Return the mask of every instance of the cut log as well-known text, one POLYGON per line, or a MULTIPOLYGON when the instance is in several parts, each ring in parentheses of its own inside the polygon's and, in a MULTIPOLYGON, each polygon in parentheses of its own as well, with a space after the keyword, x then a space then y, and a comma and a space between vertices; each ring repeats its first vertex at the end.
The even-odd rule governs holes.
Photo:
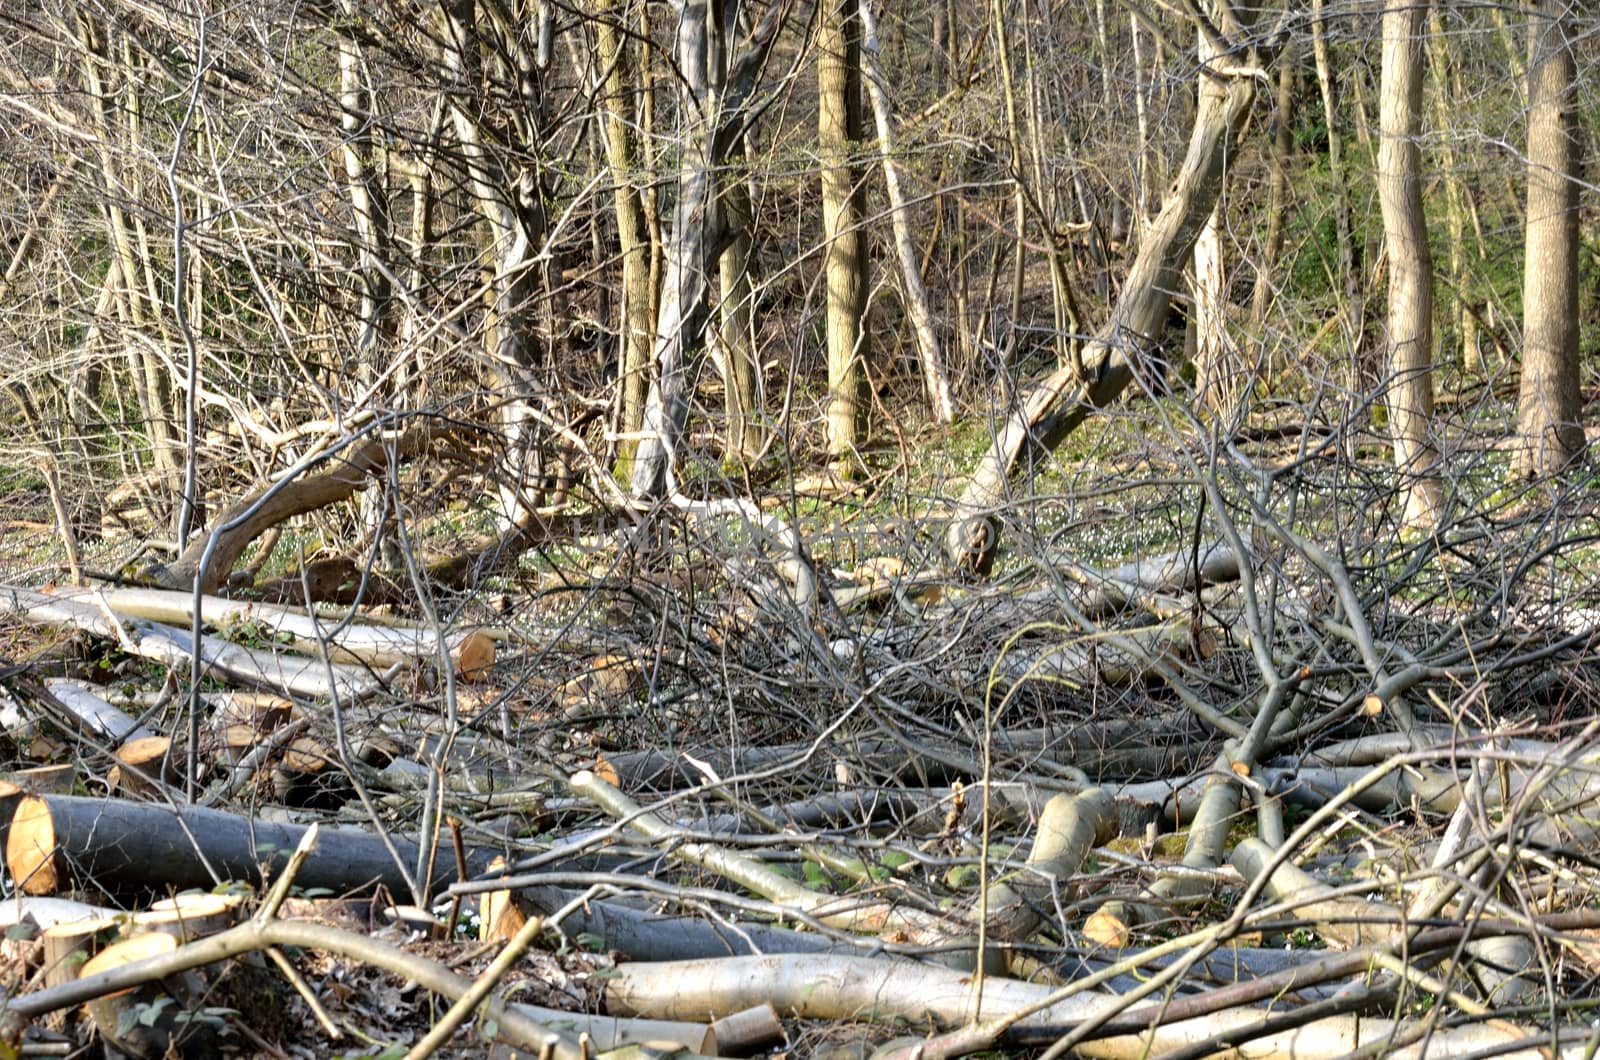
POLYGON ((94 688, 81 682, 68 679, 50 679, 45 682, 47 689, 68 712, 84 732, 98 737, 115 746, 123 742, 155 735, 108 701, 94 688))
MULTIPOLYGON (((358 621, 347 625, 329 617, 315 618, 279 605, 206 596, 201 599, 201 621, 216 629, 250 629, 258 638, 317 657, 324 643, 335 660, 362 663, 380 670, 397 664, 434 663, 438 658, 438 640, 431 630, 414 627, 366 624, 358 621)), ((92 604, 101 599, 111 611, 157 622, 187 626, 193 624, 193 595, 178 591, 132 588, 79 589, 62 587, 49 594, 54 598, 92 604)), ((478 630, 447 634, 444 642, 458 673, 470 680, 482 675, 495 659, 495 640, 478 630)))
MULTIPOLYGON (((304 833, 305 827, 253 819, 201 807, 178 807, 71 796, 32 796, 21 799, 6 844, 6 864, 18 886, 26 894, 50 894, 70 888, 94 887, 109 894, 138 895, 195 888, 208 889, 226 880, 262 885, 264 865, 269 876, 280 870, 304 833)), ((318 847, 295 879, 299 887, 344 893, 367 892, 380 884, 396 895, 410 893, 406 880, 378 836, 355 829, 323 829, 318 847)), ((468 849, 469 872, 483 872, 495 854, 491 850, 468 849)), ((407 866, 417 864, 416 844, 397 837, 392 840, 399 857, 407 866)), ((437 865, 433 885, 453 880, 454 866, 437 865)))
POLYGON ((109 782, 112 789, 143 793, 159 790, 161 786, 179 784, 183 775, 182 763, 169 753, 171 742, 167 737, 151 735, 128 741, 116 753, 117 766, 113 770, 109 782))
POLYGON ((990 938, 1011 941, 1025 941, 1039 925, 1041 909, 1048 909, 1058 887, 1064 889, 1071 877, 1078 873, 1090 850, 1115 838, 1118 825, 1117 809, 1109 792, 1097 788, 1074 794, 1058 794, 1045 805, 1024 870, 1009 879, 996 880, 987 890, 985 905, 973 908, 971 918, 988 920, 990 938))
MULTIPOLYGON (((290 694, 321 699, 331 698, 335 692, 346 702, 380 691, 384 680, 367 668, 350 664, 329 664, 297 654, 247 648, 215 637, 203 636, 199 649, 205 672, 290 694)), ((25 589, 0 586, 0 613, 12 615, 31 625, 74 628, 115 640, 124 650, 186 673, 191 663, 193 647, 190 631, 133 617, 113 618, 111 613, 85 601, 65 599, 25 589)))
POLYGON ((42 932, 44 980, 46 987, 72 981, 78 977, 84 964, 121 933, 121 922, 113 911, 107 909, 105 915, 93 918, 71 920, 50 926, 42 932))
MULTIPOLYGON (((216 1032, 206 1021, 181 1019, 193 997, 172 998, 167 992, 165 983, 158 981, 90 1000, 86 1007, 104 1041, 130 1056, 142 1060, 173 1056, 201 1058, 217 1055, 216 1032)), ((179 946, 173 937, 156 931, 116 942, 82 965, 81 978, 150 958, 170 954, 179 946)), ((173 983, 176 993, 189 995, 188 983, 173 983)))
POLYGON ((181 943, 214 934, 235 926, 243 912, 243 899, 241 895, 191 892, 156 901, 133 918, 132 931, 159 931, 172 936, 181 943))
POLYGON ((272 775, 273 793, 286 806, 319 809, 335 809, 354 796, 354 787, 348 775, 339 765, 334 755, 318 740, 306 736, 291 741, 272 775))

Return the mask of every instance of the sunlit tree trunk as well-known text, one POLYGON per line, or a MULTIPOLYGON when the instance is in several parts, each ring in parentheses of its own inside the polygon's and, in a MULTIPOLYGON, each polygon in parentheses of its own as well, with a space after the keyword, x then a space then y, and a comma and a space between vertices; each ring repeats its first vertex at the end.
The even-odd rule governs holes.
POLYGON ((1142 238, 1110 319, 1094 342, 1086 344, 1076 363, 1060 367, 1029 392, 979 462, 955 507, 942 544, 950 565, 978 573, 989 573, 997 553, 1000 523, 995 511, 1005 503, 1014 474, 1029 479, 1040 461, 1076 429, 1092 412, 1116 398, 1140 370, 1144 370, 1166 333, 1171 293, 1179 288, 1195 243, 1222 190, 1227 158, 1236 135, 1255 98, 1251 77, 1207 77, 1202 83, 1194 126, 1182 165, 1160 211, 1142 238))
MULTIPOLYGON (((391 310, 392 286, 390 279, 390 220, 386 192, 374 153, 372 95, 364 80, 362 56, 354 39, 341 38, 338 47, 341 153, 356 244, 354 276, 358 285, 358 330, 355 343, 359 377, 364 385, 372 385, 386 369, 385 359, 393 354, 395 333, 391 310)), ((393 567, 400 563, 396 539, 385 531, 385 514, 390 506, 384 490, 367 490, 361 495, 360 508, 364 529, 381 546, 385 565, 393 567)), ((354 18, 353 5, 348 0, 342 5, 346 18, 354 18)))
MULTIPOLYGON (((544 197, 534 168, 522 166, 511 172, 478 124, 482 114, 472 103, 485 76, 476 0, 447 0, 447 37, 443 45, 446 72, 454 83, 450 111, 474 206, 480 216, 487 287, 486 351, 499 395, 499 417, 506 453, 499 470, 497 519, 503 528, 525 523, 540 500, 542 430, 532 405, 545 359, 548 337, 539 326, 540 252, 547 225, 544 197)), ((531 125, 539 111, 538 81, 533 57, 520 46, 507 55, 488 52, 501 67, 490 75, 510 79, 522 98, 520 138, 525 145, 537 143, 531 125)))
POLYGON ((1516 470, 1525 475, 1545 475, 1559 470, 1582 454, 1586 442, 1580 419, 1578 261, 1579 184, 1577 177, 1580 132, 1577 112, 1576 73, 1567 0, 1532 0, 1528 73, 1529 116, 1524 275, 1524 346, 1519 393, 1519 442, 1516 470))
POLYGON ((619 381, 621 388, 621 473, 626 477, 636 445, 636 435, 641 426, 649 379, 655 324, 650 259, 650 240, 642 197, 637 186, 639 155, 632 128, 631 75, 635 46, 621 35, 616 19, 623 17, 625 9, 617 0, 598 0, 595 24, 599 64, 604 76, 600 95, 606 154, 614 189, 613 200, 622 265, 622 291, 619 381))
POLYGON ((852 461, 864 412, 864 383, 866 286, 866 263, 858 175, 850 156, 858 148, 861 134, 860 31, 855 0, 820 0, 818 29, 819 65, 819 137, 824 238, 826 250, 825 276, 828 392, 827 415, 828 452, 836 464, 847 467, 852 461))
MULTIPOLYGON (((116 305, 119 318, 136 332, 161 336, 156 341, 165 346, 165 327, 154 280, 154 268, 137 214, 130 215, 123 203, 138 202, 139 167, 126 167, 114 151, 119 146, 143 157, 141 84, 143 79, 131 50, 122 50, 123 66, 116 66, 102 26, 80 15, 77 24, 85 80, 93 105, 91 112, 104 198, 104 211, 111 247, 117 258, 121 282, 116 305), (111 84, 112 71, 121 71, 122 85, 111 84)), ((169 373, 161 356, 148 343, 126 343, 129 377, 149 444, 151 460, 171 499, 182 495, 182 461, 172 418, 173 405, 169 373)))
MULTIPOLYGON (((903 187, 901 165, 895 155, 894 118, 882 71, 879 64, 876 25, 869 0, 858 0, 863 32, 862 59, 867 90, 872 106, 878 136, 895 245, 900 264, 907 311, 912 324, 932 416, 936 423, 947 424, 954 420, 954 409, 942 351, 934 325, 928 292, 924 283, 911 226, 910 209, 903 187)), ((944 54, 942 47, 935 47, 936 59, 944 54)))
POLYGON ((632 467, 631 492, 640 500, 662 497, 667 491, 669 472, 681 446, 688 413, 688 368, 690 359, 703 350, 706 325, 709 255, 707 227, 714 194, 712 153, 716 116, 709 112, 710 0, 680 0, 675 55, 680 81, 680 109, 685 123, 671 231, 666 240, 664 270, 654 353, 657 372, 649 387, 640 440, 632 467))
POLYGON ((1443 493, 1434 465, 1438 457, 1429 436, 1433 409, 1432 346, 1432 265, 1421 192, 1420 123, 1424 33, 1427 13, 1426 4, 1395 4, 1383 12, 1382 77, 1380 96, 1380 139, 1377 180, 1389 259, 1389 282, 1387 319, 1388 375, 1384 388, 1395 464, 1404 494, 1404 526, 1427 529, 1438 523, 1443 493))

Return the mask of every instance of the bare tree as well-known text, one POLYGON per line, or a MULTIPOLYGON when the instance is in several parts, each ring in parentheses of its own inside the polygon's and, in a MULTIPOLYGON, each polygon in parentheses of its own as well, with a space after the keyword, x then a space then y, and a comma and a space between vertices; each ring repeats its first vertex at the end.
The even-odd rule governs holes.
MULTIPOLYGON (((1214 69, 1202 78, 1194 124, 1182 167, 1159 213, 1146 232, 1107 325, 1074 363, 1059 367, 1027 394, 978 464, 955 506, 943 543, 946 559, 954 566, 979 573, 990 571, 998 548, 999 523, 994 511, 1004 503, 1014 472, 1021 466, 1024 478, 1093 412, 1114 400, 1140 372, 1148 375, 1167 328, 1171 293, 1178 288, 1197 239, 1222 190, 1226 161, 1236 134, 1255 99, 1253 76, 1229 76, 1214 69)), ((1215 54, 1249 51, 1246 45, 1221 40, 1215 54)), ((1241 37, 1244 28, 1235 23, 1232 31, 1241 37)))
POLYGON ((853 454, 863 414, 867 270, 859 179, 852 157, 861 137, 860 23, 855 0, 818 0, 818 129, 820 142, 824 240, 826 249, 825 278, 828 387, 828 452, 837 465, 845 466, 853 454))
POLYGON ((1377 179, 1389 259, 1388 329, 1389 375, 1384 388, 1396 466, 1404 493, 1404 525, 1430 529, 1439 519, 1443 493, 1435 465, 1438 456, 1429 435, 1433 410, 1432 351, 1432 266, 1421 192, 1420 132, 1424 32, 1428 5, 1408 2, 1389 5, 1383 11, 1382 76, 1380 95, 1380 142, 1377 179))
POLYGON ((1580 422, 1578 256, 1580 128, 1577 115, 1576 64, 1572 46, 1572 9, 1566 0, 1532 0, 1530 4, 1528 95, 1529 102, 1523 318, 1524 346, 1518 408, 1519 443, 1516 467, 1521 474, 1536 476, 1558 471, 1584 452, 1584 433, 1580 422))
POLYGON ((630 75, 637 46, 624 32, 628 27, 617 23, 633 6, 613 0, 598 0, 594 24, 601 77, 600 98, 605 147, 612 182, 618 241, 622 258, 619 372, 621 391, 621 430, 625 437, 622 447, 624 471, 637 443, 631 436, 641 430, 655 328, 650 267, 651 241, 638 179, 639 154, 633 130, 630 75))

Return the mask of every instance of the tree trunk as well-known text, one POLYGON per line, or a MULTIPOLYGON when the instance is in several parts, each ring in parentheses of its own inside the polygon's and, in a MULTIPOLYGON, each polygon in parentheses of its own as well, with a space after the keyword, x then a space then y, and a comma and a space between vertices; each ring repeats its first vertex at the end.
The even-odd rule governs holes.
MULTIPOLYGON (((599 0, 595 24, 600 68, 605 72, 601 94, 602 120, 607 158, 614 187, 613 195, 622 264, 622 293, 619 380, 621 391, 621 434, 635 436, 642 426, 655 327, 650 269, 650 241, 642 198, 635 182, 639 156, 632 129, 629 79, 635 47, 631 41, 625 42, 612 19, 618 17, 619 0, 599 0)), ((626 477, 638 439, 626 436, 620 447, 619 471, 626 477)))
POLYGON ((667 492, 669 474, 683 440, 688 410, 688 361, 702 350, 706 325, 709 252, 707 226, 715 189, 712 152, 717 116, 709 113, 709 68, 712 7, 709 0, 676 0, 678 24, 675 52, 681 95, 680 105, 685 126, 671 234, 668 239, 654 356, 658 374, 651 382, 632 471, 631 492, 639 500, 659 498, 667 492))
POLYGON ((866 265, 859 183, 850 155, 858 148, 861 132, 860 26, 856 0, 819 0, 819 102, 818 121, 824 237, 826 252, 825 274, 828 394, 827 417, 828 451, 835 464, 848 465, 852 460, 864 412, 866 265))
MULTIPOLYGON (((261 884, 265 868, 272 879, 299 843, 306 826, 277 823, 195 806, 178 807, 105 798, 48 795, 24 797, 17 807, 6 842, 6 864, 22 893, 42 895, 89 885, 111 894, 124 895, 212 887, 225 880, 261 884)), ((297 888, 325 888, 338 894, 369 893, 380 883, 394 895, 410 894, 410 887, 394 856, 409 865, 415 858, 415 845, 397 837, 390 839, 352 828, 321 828, 316 851, 294 877, 297 888)), ((467 873, 482 872, 497 853, 479 848, 467 850, 467 873)), ((440 858, 429 886, 437 886, 453 880, 457 871, 452 859, 440 858)))
POLYGON ((1576 73, 1567 0, 1532 0, 1528 74, 1529 119, 1524 276, 1524 350, 1519 392, 1517 472, 1537 477, 1559 471, 1582 454, 1586 443, 1580 419, 1582 401, 1579 376, 1578 251, 1580 133, 1577 110, 1576 73))
POLYGON ((943 543, 947 559, 957 567, 985 575, 991 569, 998 543, 997 509, 1004 504, 1013 472, 1021 465, 1024 482, 1033 475, 1035 464, 1055 449, 1091 412, 1106 405, 1120 394, 1137 372, 1150 372, 1150 358, 1165 336, 1170 293, 1178 289, 1200 230, 1216 204, 1233 138, 1254 100, 1254 84, 1249 76, 1225 80, 1208 76, 1202 85, 1196 119, 1182 168, 1161 212, 1145 234, 1108 324, 1097 339, 1083 349, 1081 363, 1058 368, 1028 395, 977 467, 956 506, 943 543))
POLYGON ((1397 3, 1383 10, 1382 75, 1380 98, 1380 134, 1377 181, 1389 259, 1387 335, 1389 353, 1388 377, 1383 388, 1400 487, 1404 492, 1403 526, 1423 530, 1436 525, 1444 497, 1435 467, 1437 456, 1429 435, 1433 407, 1432 352, 1432 264, 1421 192, 1420 125, 1424 35, 1427 3, 1397 3))
MULTIPOLYGON (((931 412, 935 423, 948 424, 954 420, 954 409, 942 351, 934 327, 928 292, 924 282, 911 229, 909 206, 902 186, 900 165, 895 156, 894 119, 882 72, 877 59, 879 50, 875 20, 869 0, 858 0, 862 31, 862 57, 866 86, 874 114, 897 255, 900 263, 907 311, 912 323, 931 412)), ((944 50, 936 33, 934 53, 937 67, 944 50)))
POLYGON ((1266 209, 1268 226, 1252 293, 1252 319, 1258 326, 1264 323, 1280 278, 1275 275, 1283 247, 1288 198, 1288 166, 1293 147, 1292 131, 1296 74, 1298 60, 1294 45, 1290 44, 1281 52, 1272 125, 1273 142, 1270 154, 1271 171, 1266 209))
POLYGON ((1337 248, 1337 285, 1340 295, 1338 311, 1345 348, 1353 352, 1349 382, 1352 390, 1359 389, 1362 377, 1360 364, 1365 344, 1365 299, 1361 282, 1343 154, 1343 126, 1340 122, 1322 0, 1312 0, 1312 27, 1314 60, 1328 140, 1327 152, 1337 248))
MULTIPOLYGON (((354 39, 340 38, 338 51, 341 148, 346 186, 357 240, 355 276, 358 288, 356 352, 358 380, 365 386, 373 385, 384 372, 383 359, 392 352, 395 338, 391 308, 390 213, 382 174, 374 171, 372 94, 363 80, 363 59, 354 39)), ((387 489, 366 490, 360 498, 360 515, 364 531, 378 544, 385 567, 399 567, 398 540, 385 526, 392 518, 387 489)), ((344 0, 342 7, 346 18, 355 18, 351 0, 344 0)))
MULTIPOLYGON (((751 271, 754 267, 751 202, 747 184, 735 172, 722 189, 719 214, 729 240, 719 259, 719 330, 726 422, 724 459, 736 465, 752 463, 760 456, 767 436, 763 427, 759 361, 755 351, 753 312, 754 290, 751 271)), ((743 161, 743 150, 735 150, 731 162, 743 161)))
POLYGON ((519 164, 513 172, 491 145, 508 130, 479 128, 483 113, 473 104, 487 79, 513 82, 525 99, 518 128, 510 130, 528 152, 538 150, 537 132, 533 127, 539 104, 533 61, 523 48, 510 58, 489 50, 500 69, 484 70, 476 0, 446 0, 446 34, 441 46, 446 76, 451 81, 450 110, 473 203, 482 220, 482 239, 487 277, 485 353, 499 393, 499 415, 506 453, 500 463, 497 520, 503 528, 522 524, 539 501, 542 430, 532 407, 549 337, 538 323, 549 315, 540 309, 541 251, 547 226, 544 196, 534 167, 519 164))

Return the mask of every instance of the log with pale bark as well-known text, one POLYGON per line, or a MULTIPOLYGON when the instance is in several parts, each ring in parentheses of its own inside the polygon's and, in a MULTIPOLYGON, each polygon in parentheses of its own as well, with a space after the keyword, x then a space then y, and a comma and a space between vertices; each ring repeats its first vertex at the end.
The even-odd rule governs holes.
MULTIPOLYGON (((364 666, 308 658, 299 654, 244 647, 213 636, 201 636, 198 648, 204 672, 297 696, 353 701, 383 690, 384 676, 364 666)), ((107 607, 16 587, 0 587, 0 612, 32 625, 78 629, 115 641, 123 651, 187 673, 196 647, 189 631, 132 616, 119 616, 107 607)))
MULTIPOLYGON (((354 615, 338 620, 301 613, 283 606, 206 595, 200 598, 201 621, 212 628, 247 630, 256 638, 305 654, 320 656, 324 650, 334 660, 363 664, 378 671, 399 664, 438 664, 443 651, 459 674, 470 679, 481 677, 495 659, 495 640, 478 630, 452 632, 440 637, 430 630, 414 627, 366 624, 354 615)), ((52 597, 105 607, 118 614, 188 627, 194 620, 195 596, 185 592, 136 588, 63 589, 53 590, 52 597)))
POLYGON ((1027 393, 975 470, 954 506, 944 541, 944 556, 956 568, 986 575, 991 570, 999 544, 999 511, 1019 471, 1025 479, 1093 412, 1111 403, 1138 375, 1148 379, 1165 332, 1171 293, 1179 290, 1197 238, 1218 200, 1235 137, 1254 103, 1256 87, 1251 76, 1222 77, 1202 75, 1199 102, 1186 157, 1158 217, 1143 238, 1106 328, 1084 348, 1077 362, 1059 368, 1027 393))
MULTIPOLYGON (((430 992, 454 1000, 466 995, 472 983, 435 961, 415 955, 380 940, 320 924, 258 916, 235 927, 181 946, 164 934, 137 944, 143 953, 125 951, 108 958, 74 981, 10 999, 7 1007, 14 1016, 26 1019, 144 987, 231 958, 275 947, 293 947, 342 954, 408 978, 430 992)), ((677 1042, 682 1057, 704 1055, 697 1050, 715 1043, 705 1022, 627 1018, 576 1013, 510 1002, 492 993, 484 1006, 484 1016, 503 1040, 559 1060, 584 1060, 595 1049, 607 1051, 649 1041, 677 1042)))
MULTIPOLYGON (((1123 998, 1092 990, 1054 990, 1051 986, 989 976, 976 981, 972 975, 912 962, 841 956, 789 955, 651 964, 621 964, 606 982, 605 995, 610 1011, 669 1019, 734 1010, 753 1000, 769 1001, 782 1015, 808 1019, 859 1020, 953 1028, 972 1022, 966 1046, 958 1051, 934 1051, 927 1042, 911 1056, 955 1056, 1005 1042, 1037 1042, 1040 1029, 1057 1036, 1084 1020, 1112 1016, 1127 1007, 1123 998)), ((1178 1050, 1232 1031, 1246 1038, 1265 1028, 1263 1010, 1240 1005, 1167 1024, 1155 1013, 1148 1029, 1123 1031, 1079 1044, 1077 1055, 1126 1060, 1178 1050)), ((1292 1029, 1262 1034, 1250 1041, 1250 1055, 1336 1060, 1364 1047, 1378 1047, 1409 1028, 1427 1028, 1427 1020, 1407 1021, 1378 1017, 1332 1016, 1292 1029)), ((1521 1046, 1531 1056, 1540 1036, 1533 1028, 1504 1021, 1434 1029, 1425 1055, 1461 1055, 1472 1051, 1521 1046)), ((1586 1031, 1557 1055, 1580 1058, 1586 1031)), ((1420 1056, 1422 1052, 1401 1049, 1383 1055, 1420 1056)), ((1360 975, 1359 962, 1345 974, 1360 975)))

